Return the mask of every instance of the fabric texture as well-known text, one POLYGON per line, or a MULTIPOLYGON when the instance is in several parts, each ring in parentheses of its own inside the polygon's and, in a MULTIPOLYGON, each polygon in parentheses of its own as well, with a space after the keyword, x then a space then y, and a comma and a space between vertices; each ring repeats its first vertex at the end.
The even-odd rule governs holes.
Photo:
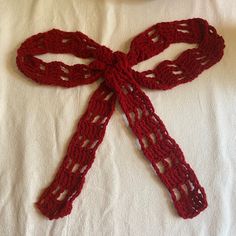
MULTIPOLYGON (((15 1, 0 1, 0 65, 1 69, 0 86, 0 146, 1 154, 0 185, 1 189, 0 206, 0 235, 172 235, 177 233, 181 235, 234 235, 236 231, 234 222, 236 209, 235 202, 235 143, 236 113, 234 107, 236 101, 235 76, 235 15, 236 5, 233 0, 227 5, 220 0, 194 1, 122 0, 86 1, 15 1), (202 73, 193 82, 181 85, 169 91, 159 91, 143 89, 150 99, 156 112, 161 118, 170 134, 184 151, 186 159, 194 170, 208 197, 208 208, 192 220, 182 220, 175 212, 167 192, 138 148, 131 130, 127 129, 122 115, 122 111, 117 102, 115 111, 108 124, 102 144, 98 148, 93 165, 86 176, 86 183, 80 195, 73 203, 73 210, 69 216, 56 221, 50 221, 41 216, 33 204, 44 187, 50 184, 53 175, 62 162, 63 153, 66 153, 68 143, 79 119, 86 110, 87 102, 100 83, 99 80, 88 86, 81 86, 68 89, 56 87, 40 86, 26 79, 18 70, 15 63, 17 49, 25 39, 39 32, 45 32, 53 28, 71 32, 80 31, 88 35, 98 43, 104 45, 114 51, 128 52, 133 37, 155 23, 191 18, 204 17, 225 40, 224 56, 220 62, 202 73)), ((185 50, 197 46, 181 43, 171 46, 161 54, 135 66, 134 70, 143 71, 152 69, 164 60, 174 60, 185 50)), ((44 61, 62 61, 69 66, 81 63, 89 64, 90 60, 64 55, 51 55, 37 56, 44 61)))

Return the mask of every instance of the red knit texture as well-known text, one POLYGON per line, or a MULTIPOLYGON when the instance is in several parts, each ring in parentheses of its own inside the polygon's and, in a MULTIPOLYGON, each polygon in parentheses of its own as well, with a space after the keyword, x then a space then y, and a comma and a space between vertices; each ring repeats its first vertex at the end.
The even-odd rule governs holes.
POLYGON ((155 112, 151 103, 140 87, 164 90, 170 89, 180 84, 192 81, 203 71, 218 62, 223 57, 224 42, 223 38, 217 34, 216 30, 203 19, 196 18, 187 20, 159 23, 154 25, 135 37, 131 43, 130 49, 127 54, 118 51, 113 53, 109 48, 100 45, 80 32, 65 32, 55 29, 32 36, 22 43, 17 52, 17 66, 26 76, 40 84, 55 86, 70 87, 91 83, 101 78, 104 80, 92 96, 90 100, 86 111, 80 120, 68 148, 66 155, 51 184, 46 188, 37 201, 36 205, 41 212, 50 219, 55 219, 70 214, 73 201, 81 192, 87 172, 91 167, 95 157, 95 153, 104 136, 106 127, 115 107, 115 101, 118 100, 133 132, 137 137, 144 155, 151 163, 154 170, 168 190, 179 215, 184 218, 191 218, 197 215, 207 207, 206 194, 190 165, 186 163, 183 153, 178 145, 168 133, 162 121, 155 112), (171 44, 180 42, 197 44, 196 48, 185 50, 175 61, 165 60, 160 63, 152 70, 137 72, 131 67, 158 54, 171 44), (47 63, 34 56, 47 53, 68 53, 81 58, 90 58, 95 59, 88 65, 77 64, 70 66, 58 61, 47 63))

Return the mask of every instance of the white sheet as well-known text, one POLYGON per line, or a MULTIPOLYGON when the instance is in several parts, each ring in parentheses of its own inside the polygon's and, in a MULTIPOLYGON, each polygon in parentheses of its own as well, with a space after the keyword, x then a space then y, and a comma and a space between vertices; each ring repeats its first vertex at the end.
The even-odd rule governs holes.
MULTIPOLYGON (((0 190, 0 235, 49 236, 59 235, 66 236, 88 235, 117 236, 129 235, 133 236, 176 235, 236 235, 236 199, 235 195, 236 169, 236 84, 235 80, 236 70, 236 1, 206 0, 202 1, 188 0, 83 0, 37 0, 0 0, 0 190), (86 108, 89 97, 98 84, 88 85, 69 89, 41 86, 29 80, 17 70, 15 62, 16 50, 26 38, 36 33, 56 28, 68 31, 81 31, 98 42, 116 50, 126 51, 132 38, 148 27, 157 22, 200 17, 207 19, 225 39, 225 55, 220 62, 203 73, 194 81, 165 92, 145 90, 172 137, 176 139, 205 189, 207 194, 209 206, 205 211, 192 220, 184 220, 178 217, 165 188, 151 170, 150 165, 136 148, 134 137, 126 127, 118 106, 108 126, 104 140, 97 152, 95 161, 87 176, 83 191, 74 203, 72 213, 68 216, 55 221, 50 221, 39 213, 33 204, 37 199, 40 193, 52 180, 67 148, 67 144, 80 117, 86 108)), ((151 67, 160 60, 174 57, 189 45, 173 46, 155 58, 137 66, 138 71, 151 67)), ((83 61, 78 59, 61 55, 46 59, 59 59, 73 64, 83 61)))

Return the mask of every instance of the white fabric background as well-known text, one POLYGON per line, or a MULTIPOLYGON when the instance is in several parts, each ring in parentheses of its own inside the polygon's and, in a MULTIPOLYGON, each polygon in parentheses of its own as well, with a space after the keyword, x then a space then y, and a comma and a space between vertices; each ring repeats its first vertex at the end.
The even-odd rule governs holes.
MULTIPOLYGON (((78 236, 112 236, 196 235, 224 236, 236 234, 236 192, 235 188, 236 176, 236 77, 236 1, 232 0, 99 0, 17 0, 0 0, 0 223, 0 236, 20 235, 27 236, 78 236), (209 205, 205 211, 192 220, 184 220, 177 215, 166 190, 154 173, 140 151, 137 150, 134 137, 124 123, 121 110, 118 106, 107 128, 103 143, 98 149, 95 161, 87 176, 83 191, 74 203, 72 213, 67 217, 54 221, 49 221, 38 212, 34 205, 42 189, 50 183, 64 155, 69 140, 80 117, 86 109, 88 99, 99 83, 69 89, 41 86, 29 80, 17 70, 15 62, 16 50, 25 39, 34 34, 56 28, 68 31, 81 31, 98 42, 116 50, 127 51, 130 42, 134 36, 157 22, 185 19, 194 17, 201 17, 207 19, 225 39, 225 55, 220 62, 203 73, 194 81, 165 92, 145 90, 153 104, 157 113, 164 122, 171 136, 178 142, 206 191, 209 205)), ((172 46, 159 56, 135 67, 138 71, 151 68, 161 60, 169 58, 174 59, 178 53, 192 46, 181 44, 172 46)), ((77 58, 63 55, 43 56, 45 60, 60 60, 72 64, 86 61, 77 58)))

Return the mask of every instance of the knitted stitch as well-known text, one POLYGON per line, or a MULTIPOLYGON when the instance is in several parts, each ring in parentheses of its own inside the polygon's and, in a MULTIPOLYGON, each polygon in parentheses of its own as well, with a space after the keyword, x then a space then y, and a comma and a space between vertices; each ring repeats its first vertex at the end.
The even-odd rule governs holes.
POLYGON ((22 43, 17 52, 16 62, 18 67, 25 75, 38 83, 55 86, 70 87, 92 83, 100 78, 104 80, 91 97, 86 111, 80 120, 68 147, 65 157, 52 182, 41 195, 36 205, 41 212, 50 219, 55 219, 70 214, 73 200, 78 196, 82 189, 86 175, 94 160, 96 150, 103 139, 106 127, 115 107, 115 101, 118 100, 133 132, 137 137, 143 153, 150 162, 159 177, 168 190, 179 215, 184 218, 193 218, 207 207, 206 195, 194 172, 186 162, 182 151, 174 139, 170 137, 163 123, 154 110, 149 98, 145 95, 140 86, 152 89, 168 90, 182 83, 189 82, 195 78, 204 70, 218 62, 223 57, 224 39, 217 34, 216 30, 203 19, 196 18, 187 20, 159 23, 154 25, 135 37, 131 43, 130 49, 127 54, 118 51, 113 53, 109 48, 100 45, 80 32, 65 32, 55 29, 32 36, 22 43), (152 70, 138 72, 132 69, 133 66, 142 61, 150 58, 166 49, 170 44, 179 42, 194 43, 199 47, 184 51, 175 61, 165 60, 160 63, 152 70), (88 65, 78 64, 70 66, 58 61, 47 63, 34 56, 46 53, 69 53, 78 57, 95 59, 88 65))

